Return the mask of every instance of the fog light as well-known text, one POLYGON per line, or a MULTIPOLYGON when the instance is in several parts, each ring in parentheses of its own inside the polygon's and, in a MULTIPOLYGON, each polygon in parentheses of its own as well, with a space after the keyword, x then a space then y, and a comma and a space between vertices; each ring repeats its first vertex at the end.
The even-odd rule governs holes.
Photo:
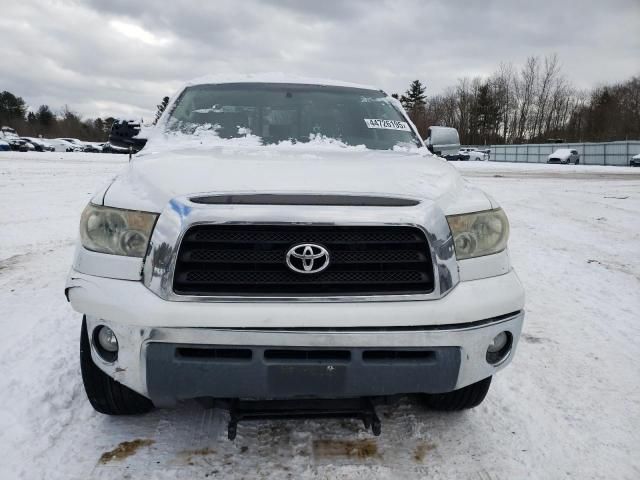
POLYGON ((508 342, 507 332, 503 331, 497 335, 489 346, 487 351, 491 353, 495 353, 500 351, 508 342))
POLYGON ((119 347, 115 333, 108 326, 100 325, 93 332, 93 342, 95 349, 101 358, 106 361, 111 363, 117 359, 119 347))
POLYGON ((488 363, 495 364, 499 363, 507 357, 511 349, 512 341, 512 337, 510 332, 504 331, 494 337, 491 344, 489 344, 486 354, 486 359, 488 363))
POLYGON ((98 341, 100 346, 105 350, 109 352, 114 353, 118 351, 118 344, 117 339, 114 332, 108 327, 104 326, 99 328, 98 337, 98 341))

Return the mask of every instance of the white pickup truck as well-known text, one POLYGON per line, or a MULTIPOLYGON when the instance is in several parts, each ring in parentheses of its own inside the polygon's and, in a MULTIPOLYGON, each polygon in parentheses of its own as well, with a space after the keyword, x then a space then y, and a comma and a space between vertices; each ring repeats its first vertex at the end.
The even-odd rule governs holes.
POLYGON ((466 181, 445 160, 430 153, 399 103, 378 88, 341 82, 267 75, 194 81, 184 86, 172 100, 146 144, 121 173, 94 196, 81 215, 79 241, 64 294, 83 317, 80 347, 83 382, 90 402, 97 411, 107 414, 141 413, 186 399, 273 399, 378 397, 417 392, 431 408, 454 410, 476 407, 485 397, 493 375, 513 359, 524 317, 524 292, 507 254, 509 222, 495 200, 466 181))

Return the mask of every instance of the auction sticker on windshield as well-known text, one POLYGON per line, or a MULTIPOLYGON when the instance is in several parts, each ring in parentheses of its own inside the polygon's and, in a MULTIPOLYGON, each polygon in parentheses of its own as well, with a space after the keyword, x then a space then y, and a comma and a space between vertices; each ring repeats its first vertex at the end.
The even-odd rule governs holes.
POLYGON ((365 123, 368 128, 387 129, 399 130, 406 131, 411 131, 407 123, 402 121, 391 120, 383 119, 364 119, 365 123))

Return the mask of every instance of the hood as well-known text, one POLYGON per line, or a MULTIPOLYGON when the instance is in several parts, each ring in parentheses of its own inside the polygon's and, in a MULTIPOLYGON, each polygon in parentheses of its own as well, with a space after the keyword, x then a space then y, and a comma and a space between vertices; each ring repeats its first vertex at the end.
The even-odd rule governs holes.
POLYGON ((288 148, 251 147, 221 147, 220 146, 145 153, 136 157, 108 188, 104 197, 104 205, 160 213, 172 198, 180 196, 217 193, 298 193, 370 195, 406 198, 420 201, 429 200, 437 202, 447 214, 459 213, 491 208, 491 202, 483 193, 467 184, 455 168, 439 157, 412 152, 379 151, 356 148, 334 149, 324 151, 297 146, 288 148))

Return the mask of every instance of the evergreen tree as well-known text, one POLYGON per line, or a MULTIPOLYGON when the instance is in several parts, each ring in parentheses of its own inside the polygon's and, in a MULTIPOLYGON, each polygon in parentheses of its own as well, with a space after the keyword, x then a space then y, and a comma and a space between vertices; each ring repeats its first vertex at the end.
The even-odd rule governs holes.
POLYGON ((27 112, 27 107, 24 101, 21 97, 17 97, 8 91, 4 91, 0 93, 0 122, 4 124, 5 123, 13 124, 17 121, 23 121, 27 112))
POLYGON ((48 105, 41 105, 38 109, 37 114, 36 112, 36 117, 41 126, 45 127, 49 127, 53 124, 55 120, 55 116, 48 105))
POLYGON ((492 133, 499 121, 500 111, 496 96, 494 95, 489 82, 485 82, 478 87, 474 104, 471 109, 471 123, 473 127, 472 138, 472 143, 477 144, 485 144, 490 143, 495 140, 492 133))
POLYGON ((155 116, 154 125, 157 124, 158 121, 162 114, 166 108, 169 102, 169 97, 165 96, 160 104, 157 105, 157 111, 155 116))
POLYGON ((426 94, 425 96, 426 87, 418 80, 414 80, 410 85, 409 89, 401 96, 400 100, 404 107, 410 115, 417 115, 424 111, 426 104, 426 94))
POLYGON ((410 85, 409 89, 400 97, 400 101, 412 121, 418 129, 420 135, 423 137, 427 134, 428 125, 426 123, 426 97, 425 93, 426 87, 418 80, 414 80, 410 85))

